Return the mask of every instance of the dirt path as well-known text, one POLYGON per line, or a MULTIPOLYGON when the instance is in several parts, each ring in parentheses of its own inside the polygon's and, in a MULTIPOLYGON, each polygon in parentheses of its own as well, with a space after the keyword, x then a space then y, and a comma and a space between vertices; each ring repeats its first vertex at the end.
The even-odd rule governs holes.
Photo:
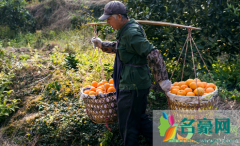
POLYGON ((218 102, 216 106, 217 109, 220 110, 239 110, 240 108, 240 102, 235 101, 237 100, 228 99, 224 99, 218 96, 217 98, 218 102))

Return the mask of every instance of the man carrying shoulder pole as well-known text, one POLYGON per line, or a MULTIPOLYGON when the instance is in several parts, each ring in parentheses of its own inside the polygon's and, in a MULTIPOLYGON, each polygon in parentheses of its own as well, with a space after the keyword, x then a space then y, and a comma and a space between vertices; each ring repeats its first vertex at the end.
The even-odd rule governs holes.
POLYGON ((140 25, 133 19, 128 20, 127 11, 123 3, 116 1, 111 1, 105 5, 104 14, 98 20, 107 20, 107 24, 111 26, 114 29, 118 29, 117 38, 117 42, 102 41, 98 38, 92 38, 93 46, 96 47, 101 48, 103 52, 110 53, 116 53, 114 65, 113 79, 117 97, 118 118, 120 134, 124 142, 124 146, 138 146, 138 134, 141 133, 148 141, 152 146, 153 138, 153 133, 159 133, 156 124, 151 121, 145 113, 147 104, 147 97, 151 84, 151 79, 149 65, 152 69, 155 81, 159 83, 161 87, 164 91, 168 91, 171 87, 171 81, 168 80, 168 76, 162 56, 156 48, 148 41, 144 31, 140 25), (156 128, 156 132, 152 130, 156 128))

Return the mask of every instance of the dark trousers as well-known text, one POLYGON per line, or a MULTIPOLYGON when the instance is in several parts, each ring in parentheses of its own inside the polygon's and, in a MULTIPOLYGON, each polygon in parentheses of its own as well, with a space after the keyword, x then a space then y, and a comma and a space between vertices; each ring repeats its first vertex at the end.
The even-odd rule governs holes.
MULTIPOLYGON (((153 136, 153 123, 148 117, 145 113, 147 104, 147 96, 149 93, 149 87, 148 89, 134 90, 119 90, 117 98, 118 114, 118 118, 120 133, 123 140, 125 146, 138 146, 138 134, 141 133, 148 141, 150 146, 151 144, 152 146, 153 136)), ((159 131, 158 130, 156 126, 155 127, 157 132, 159 131)))

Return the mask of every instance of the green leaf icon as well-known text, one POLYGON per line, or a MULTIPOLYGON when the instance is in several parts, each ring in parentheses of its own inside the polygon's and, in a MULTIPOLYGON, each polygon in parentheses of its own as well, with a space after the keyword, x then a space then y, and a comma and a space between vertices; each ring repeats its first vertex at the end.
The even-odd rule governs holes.
POLYGON ((158 128, 160 133, 160 137, 161 135, 163 137, 165 134, 167 130, 170 126, 169 122, 167 122, 169 121, 162 117, 164 116, 161 116, 160 118, 160 126, 158 128))

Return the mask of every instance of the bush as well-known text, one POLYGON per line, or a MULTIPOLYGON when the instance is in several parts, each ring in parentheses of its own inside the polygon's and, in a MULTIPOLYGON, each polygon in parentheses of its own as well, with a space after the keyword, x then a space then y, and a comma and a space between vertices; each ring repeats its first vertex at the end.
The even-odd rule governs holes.
POLYGON ((15 109, 18 108, 17 103, 18 105, 18 101, 21 99, 18 99, 8 100, 8 98, 10 95, 12 91, 13 90, 7 91, 4 92, 8 93, 6 95, 3 93, 4 89, 4 87, 2 87, 0 93, 0 121, 2 121, 3 120, 13 112, 15 112, 15 109))
MULTIPOLYGON (((231 98, 235 99, 240 100, 240 67, 239 69, 240 64, 240 60, 239 55, 235 55, 237 56, 235 57, 227 60, 231 60, 231 62, 228 62, 224 56, 223 60, 225 61, 219 61, 221 60, 215 61, 212 63, 213 70, 209 71, 211 72, 211 75, 216 84, 219 88, 221 97, 226 98, 231 98)), ((208 72, 202 72, 204 73, 200 73, 198 77, 203 79, 205 81, 210 83, 213 82, 208 72)))
POLYGON ((7 98, 9 98, 11 93, 14 90, 10 90, 10 86, 12 85, 12 80, 15 75, 14 73, 15 69, 14 67, 15 65, 15 61, 12 52, 8 53, 5 49, 4 50, 0 44, 0 83, 1 90, 0 88, 0 120, 2 123, 2 119, 3 120, 13 112, 15 111, 15 108, 19 108, 17 106, 19 99, 13 99, 11 100, 7 98))
MULTIPOLYGON (((169 1, 161 0, 156 1, 154 0, 128 0, 127 8, 131 10, 129 16, 138 20, 151 20, 175 23, 202 28, 202 31, 194 30, 192 32, 192 36, 208 67, 211 69, 211 65, 218 55, 225 53, 232 55, 239 54, 240 52, 240 21, 240 16, 239 14, 240 6, 238 1, 229 1, 229 4, 225 1, 213 1, 191 0, 173 0, 169 1)), ((162 53, 165 60, 177 60, 183 45, 187 37, 187 33, 186 29, 164 26, 163 27, 151 25, 143 25, 148 38, 154 45, 162 53)), ((190 52, 188 52, 185 71, 183 80, 193 76, 194 78, 192 61, 190 52)), ((194 46, 193 48, 196 64, 198 73, 206 70, 194 46)), ((183 55, 179 61, 183 63, 183 55)), ((173 77, 176 78, 177 74, 173 77)))
POLYGON ((17 32, 18 30, 25 31, 29 31, 34 32, 35 30, 35 21, 34 19, 28 12, 24 7, 26 3, 25 0, 1 0, 0 3, 0 14, 1 18, 0 21, 0 25, 9 26, 11 30, 13 30, 17 32))

